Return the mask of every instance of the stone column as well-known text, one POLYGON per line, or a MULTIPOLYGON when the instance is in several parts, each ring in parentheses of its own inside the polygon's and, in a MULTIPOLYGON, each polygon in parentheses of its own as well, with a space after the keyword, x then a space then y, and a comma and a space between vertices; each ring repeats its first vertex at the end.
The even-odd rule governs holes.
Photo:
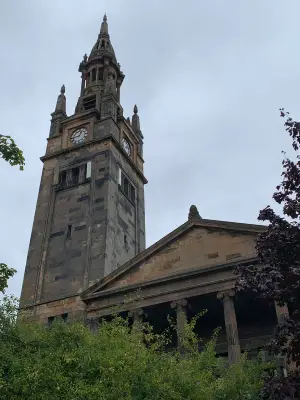
POLYGON ((184 344, 185 326, 187 322, 187 314, 186 310, 187 304, 187 300, 185 299, 181 299, 174 301, 171 303, 171 307, 175 309, 176 309, 176 316, 177 334, 178 351, 182 354, 184 353, 184 344))
POLYGON ((275 307, 278 323, 279 323, 284 319, 289 317, 289 312, 288 308, 286 304, 283 306, 279 306, 277 302, 275 302, 275 307))
MULTIPOLYGON (((288 307, 285 303, 283 306, 279 306, 279 305, 276 301, 275 303, 275 307, 277 318, 278 324, 280 324, 284 319, 289 318, 289 312, 288 307)), ((296 371, 296 364, 293 362, 289 364, 287 362, 287 357, 283 356, 281 359, 283 363, 282 368, 282 372, 283 376, 287 376, 287 373, 296 371)))
POLYGON ((228 360, 230 365, 236 362, 239 358, 241 353, 240 346, 236 316, 234 304, 233 300, 234 292, 233 290, 229 290, 231 291, 219 292, 217 295, 218 298, 223 300, 224 316, 226 332, 228 348, 228 360))
POLYGON ((93 334, 96 334, 99 328, 99 318, 97 317, 86 318, 86 325, 90 330, 93 334))

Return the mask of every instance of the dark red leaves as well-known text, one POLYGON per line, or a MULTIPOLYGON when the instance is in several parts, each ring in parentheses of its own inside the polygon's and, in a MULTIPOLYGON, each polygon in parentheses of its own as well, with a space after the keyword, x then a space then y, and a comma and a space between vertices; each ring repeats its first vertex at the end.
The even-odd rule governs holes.
MULTIPOLYGON (((276 188, 273 198, 282 208, 282 216, 279 215, 269 206, 259 212, 258 220, 270 222, 266 231, 259 235, 256 242, 256 249, 260 262, 260 266, 240 266, 236 272, 239 276, 237 287, 238 291, 252 290, 260 298, 270 302, 277 301, 280 305, 289 304, 290 317, 280 323, 277 327, 272 338, 267 347, 275 355, 285 355, 288 361, 300 366, 300 237, 300 226, 299 222, 300 210, 300 163, 298 154, 295 162, 287 158, 283 152, 285 157, 282 163, 283 168, 282 181, 276 188)), ((285 378, 278 377, 266 379, 264 389, 261 394, 261 399, 291 399, 300 398, 300 378, 292 374, 285 378)), ((286 119, 284 125, 292 140, 293 150, 298 151, 300 144, 300 123, 294 121, 284 109, 280 109, 280 116, 286 119)))

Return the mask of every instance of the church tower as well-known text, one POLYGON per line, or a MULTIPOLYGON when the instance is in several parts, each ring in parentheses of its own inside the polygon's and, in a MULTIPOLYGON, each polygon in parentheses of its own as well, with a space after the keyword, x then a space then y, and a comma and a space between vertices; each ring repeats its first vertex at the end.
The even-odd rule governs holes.
POLYGON ((77 295, 145 249, 144 185, 147 181, 143 174, 143 136, 141 131, 137 107, 135 105, 132 119, 124 117, 120 99, 120 91, 124 76, 117 61, 108 30, 107 18, 104 16, 100 32, 89 56, 85 55, 79 67, 81 75, 81 90, 74 114, 67 117, 66 108, 65 86, 62 87, 52 116, 49 136, 45 155, 41 157, 43 168, 29 248, 21 296, 20 308, 32 308, 77 295))

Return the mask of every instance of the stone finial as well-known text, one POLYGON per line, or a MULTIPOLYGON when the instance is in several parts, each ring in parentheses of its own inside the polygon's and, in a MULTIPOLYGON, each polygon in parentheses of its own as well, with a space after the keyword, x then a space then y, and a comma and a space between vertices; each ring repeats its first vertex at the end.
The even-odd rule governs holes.
POLYGON ((133 113, 132 120, 132 127, 135 132, 140 132, 140 122, 138 112, 138 108, 136 104, 133 109, 134 115, 133 113))
POLYGON ((88 58, 86 53, 83 57, 83 59, 80 63, 78 70, 79 72, 83 72, 86 66, 88 58))
POLYGON ((195 205, 191 205, 189 212, 188 219, 189 221, 194 220, 202 219, 200 215, 199 214, 197 207, 195 205))
POLYGON ((55 108, 55 112, 61 111, 65 113, 66 111, 66 98, 64 92, 65 94, 65 85, 62 85, 61 90, 60 88, 60 93, 57 99, 56 107, 55 108))
POLYGON ((108 29, 107 18, 106 13, 103 18, 103 21, 101 25, 100 34, 104 34, 108 35, 108 29))
POLYGON ((130 117, 127 117, 127 122, 131 125, 130 117))

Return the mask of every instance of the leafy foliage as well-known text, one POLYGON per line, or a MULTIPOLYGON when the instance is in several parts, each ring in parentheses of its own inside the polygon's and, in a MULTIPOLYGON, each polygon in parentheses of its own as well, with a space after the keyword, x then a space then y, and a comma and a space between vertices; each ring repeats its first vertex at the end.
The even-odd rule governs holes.
MULTIPOLYGON (((13 139, 9 136, 1 135, 0 133, 0 159, 2 158, 12 166, 19 165, 20 170, 24 170, 25 160, 22 151, 18 147, 13 139)), ((7 286, 7 282, 9 278, 13 276, 16 271, 12 268, 9 268, 5 263, 0 263, 0 293, 4 293, 7 286)))
MULTIPOLYGON (((241 275, 238 284, 238 290, 243 291, 250 290, 255 292, 259 298, 272 302, 276 301, 281 306, 287 304, 290 308, 290 318, 283 318, 277 326, 268 348, 275 355, 284 354, 288 362, 300 367, 300 243, 300 227, 299 223, 300 209, 300 156, 296 154, 296 160, 292 161, 283 153, 285 157, 282 163, 283 168, 281 184, 277 186, 273 198, 282 208, 282 215, 278 215, 269 205, 260 212, 258 219, 262 221, 268 221, 269 225, 263 233, 258 236, 256 247, 261 266, 240 267, 237 272, 241 275)), ((262 396, 266 399, 289 399, 300 398, 300 378, 291 372, 289 376, 285 378, 279 377, 267 380, 262 396)), ((280 114, 285 120, 285 128, 292 139, 292 146, 295 152, 298 153, 300 142, 300 124, 292 119, 289 113, 280 108, 280 114)))
POLYGON ((1 135, 0 133, 0 158, 2 158, 6 161, 12 166, 14 166, 18 165, 21 171, 24 169, 25 161, 22 150, 20 150, 13 139, 9 136, 1 135))
POLYGON ((13 276, 16 271, 15 269, 11 268, 9 268, 6 264, 2 263, 0 263, 0 293, 4 294, 7 287, 7 283, 9 278, 13 276))
MULTIPOLYGON (((215 337, 207 345, 201 354, 192 345, 184 358, 176 352, 163 352, 163 347, 168 339, 166 335, 156 335, 148 324, 140 324, 131 329, 127 321, 116 315, 111 322, 102 322, 98 335, 93 335, 84 325, 77 323, 65 324, 59 321, 53 323, 50 328, 33 324, 27 324, 23 321, 16 321, 11 300, 7 299, 0 309, 0 386, 1 400, 82 400, 177 400, 186 399, 193 400, 258 399, 257 394, 262 384, 261 373, 263 365, 259 363, 247 361, 243 358, 239 363, 229 368, 215 354, 215 337)), ((193 344, 192 331, 188 328, 187 336, 193 344)))

